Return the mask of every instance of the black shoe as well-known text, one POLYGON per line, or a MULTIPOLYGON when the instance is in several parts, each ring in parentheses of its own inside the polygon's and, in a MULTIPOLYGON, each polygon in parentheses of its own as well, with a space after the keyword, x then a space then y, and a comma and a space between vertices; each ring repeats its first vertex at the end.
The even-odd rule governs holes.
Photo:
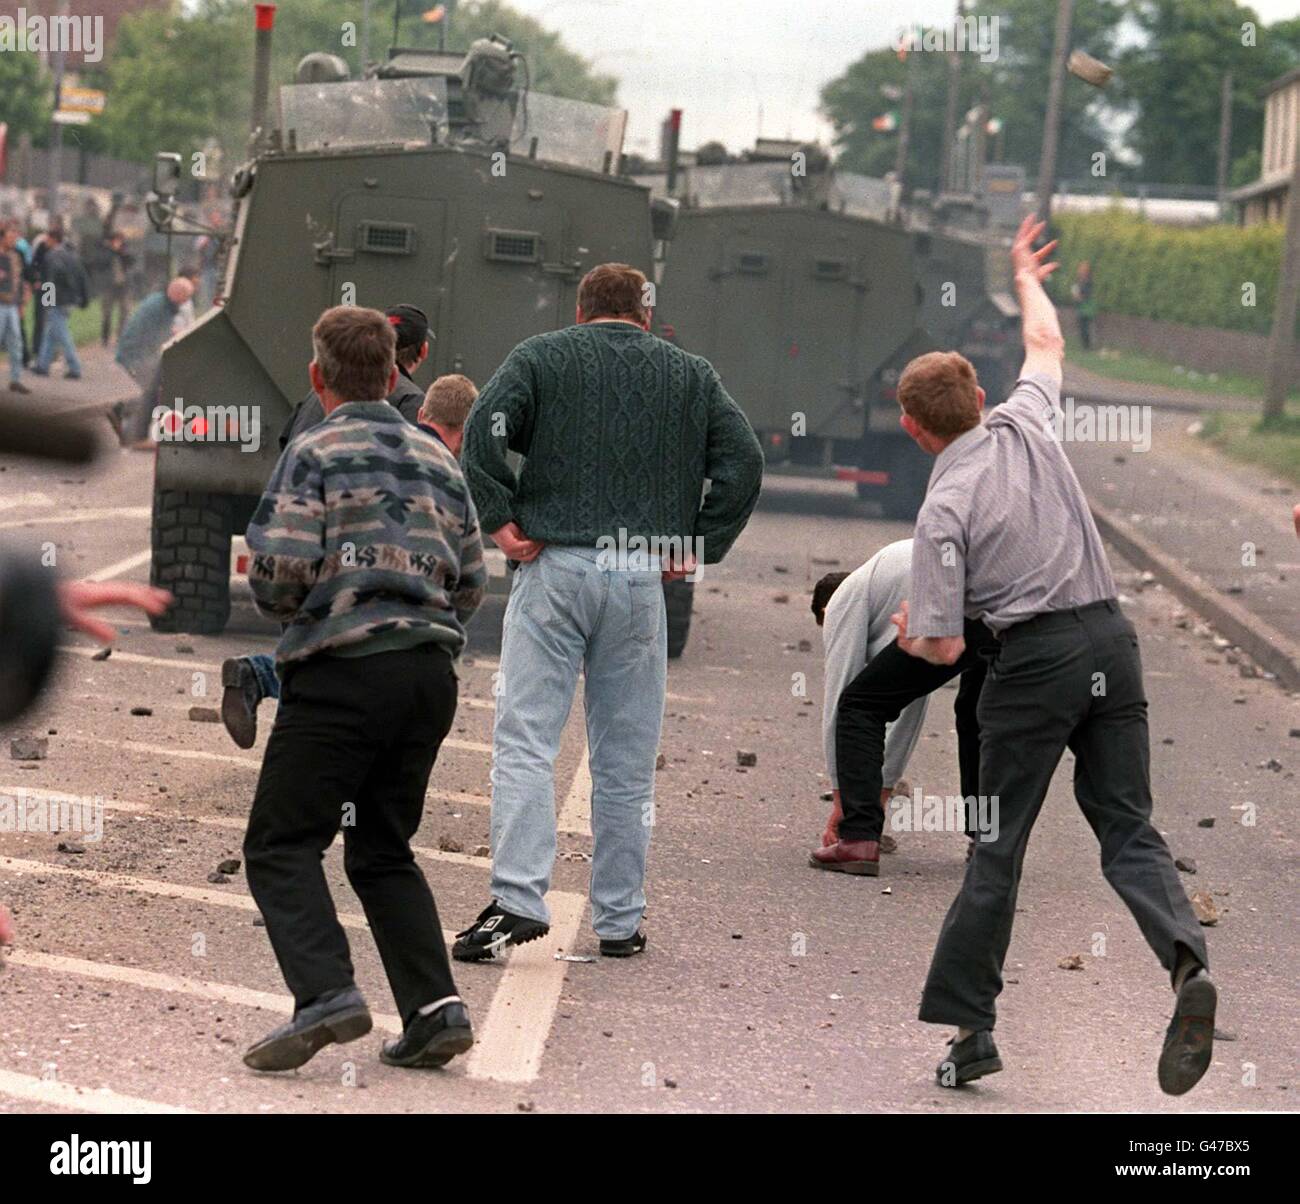
POLYGON ((65 372, 64 376, 64 380, 77 381, 83 379, 80 373, 65 372))
POLYGON ((33 374, 44 377, 49 377, 49 369, 42 369, 38 366, 34 366, 29 369, 33 374))
POLYGON ((1207 972, 1199 970, 1187 976, 1178 992, 1174 1014, 1168 1027, 1158 1066, 1158 1079, 1161 1090, 1170 1095, 1181 1095, 1190 1090, 1203 1076, 1212 1058, 1217 991, 1207 972))
POLYGON ((291 1021, 273 1031, 246 1051, 243 1061, 252 1069, 263 1071, 280 1071, 294 1069, 306 1063, 322 1048, 331 1043, 346 1043, 364 1036, 372 1030, 372 1019, 363 997, 354 986, 328 993, 296 1012, 291 1021))
POLYGON ((939 1085, 945 1087, 957 1087, 986 1075, 1001 1071, 1003 1066, 990 1030, 980 1030, 960 1042, 954 1038, 949 1041, 951 1052, 936 1068, 936 1076, 939 1085))
POLYGON ((463 1002, 452 1000, 429 1015, 418 1014, 406 1027, 400 1038, 383 1043, 379 1059, 386 1065, 409 1068, 434 1068, 443 1066, 455 1056, 469 1051, 475 1041, 467 1012, 463 1002))
POLYGON ((222 721, 233 741, 243 750, 253 747, 257 734, 257 709, 262 697, 256 674, 250 662, 245 658, 232 658, 224 661, 222 667, 222 684, 224 688, 221 709, 222 721))
POLYGON ((30 394, 31 390, 19 380, 11 380, 9 387, 10 391, 20 394, 30 394))
POLYGON ((600 955, 608 957, 630 957, 645 951, 647 941, 643 932, 639 930, 633 936, 623 939, 608 939, 602 938, 599 943, 600 955))
POLYGON ((549 932, 549 925, 505 912, 494 900, 479 916, 473 925, 458 934, 452 950, 453 957, 457 960, 470 962, 490 959, 498 949, 526 943, 544 936, 549 932))

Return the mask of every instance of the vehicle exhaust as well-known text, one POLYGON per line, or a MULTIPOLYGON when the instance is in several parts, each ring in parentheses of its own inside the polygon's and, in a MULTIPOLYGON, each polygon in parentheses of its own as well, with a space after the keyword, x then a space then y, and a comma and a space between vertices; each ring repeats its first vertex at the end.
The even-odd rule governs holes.
POLYGON ((255 7, 255 51, 252 110, 250 120, 250 133, 256 140, 265 128, 269 91, 273 24, 277 6, 272 3, 256 3, 255 7))

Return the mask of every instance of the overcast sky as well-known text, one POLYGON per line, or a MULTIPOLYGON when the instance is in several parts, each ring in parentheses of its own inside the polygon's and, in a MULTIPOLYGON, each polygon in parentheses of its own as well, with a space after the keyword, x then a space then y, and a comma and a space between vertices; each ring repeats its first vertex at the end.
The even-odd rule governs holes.
MULTIPOLYGON (((914 23, 926 25, 951 20, 955 0, 569 0, 510 0, 511 4, 562 33, 568 45, 620 80, 620 100, 631 112, 628 150, 656 153, 659 122, 671 106, 685 109, 684 146, 691 147, 716 138, 735 151, 750 145, 760 130, 765 136, 829 140, 829 129, 816 113, 820 87, 866 51, 890 44, 901 27, 914 23)), ((1265 22, 1300 15, 1300 0, 1255 0, 1253 6, 1265 22)), ((1042 0, 1045 22, 1053 19, 1056 4, 1042 0)))

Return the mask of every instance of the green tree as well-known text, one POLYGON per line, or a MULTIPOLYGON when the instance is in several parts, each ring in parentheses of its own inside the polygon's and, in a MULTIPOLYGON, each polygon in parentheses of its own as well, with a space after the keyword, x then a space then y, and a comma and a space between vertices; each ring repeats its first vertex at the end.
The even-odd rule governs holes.
MULTIPOLYGON (((199 0, 195 5, 134 13, 121 22, 108 75, 106 112, 90 127, 108 152, 123 158, 145 160, 164 148, 191 155, 215 138, 231 161, 245 151, 251 98, 254 31, 250 4, 242 0, 199 0)), ((565 47, 560 36, 498 0, 462 0, 453 13, 448 46, 463 51, 473 39, 496 31, 512 39, 529 60, 535 89, 602 104, 615 102, 616 80, 593 72, 588 62, 565 47)), ((291 82, 296 65, 307 52, 324 51, 344 57, 356 78, 361 76, 359 6, 352 0, 294 0, 277 11, 272 57, 273 105, 275 84, 291 82)), ((391 8, 375 3, 369 44, 372 58, 384 60, 391 31, 391 8)), ((400 35, 405 46, 437 46, 437 27, 410 16, 403 19, 400 35)), ((434 7, 431 0, 411 6, 414 13, 434 7)))
POLYGON ((1266 84, 1300 62, 1300 18, 1264 27, 1254 10, 1230 0, 1132 0, 1131 13, 1142 39, 1122 56, 1114 85, 1118 96, 1129 103, 1136 117, 1128 139, 1141 160, 1140 177, 1149 181, 1210 185, 1215 182, 1219 134, 1220 82, 1225 71, 1233 72, 1233 132, 1231 161, 1259 148, 1262 137, 1263 103, 1258 93, 1266 84))
MULTIPOLYGON (((903 88, 907 70, 914 69, 916 88, 908 172, 914 186, 934 187, 938 181, 948 77, 947 54, 931 51, 915 52, 915 67, 907 67, 892 48, 869 52, 822 89, 822 109, 833 125, 841 162, 846 168, 878 176, 894 167, 897 132, 874 132, 871 119, 901 105, 882 94, 882 86, 903 88)), ((998 57, 985 64, 976 52, 963 53, 958 118, 986 98, 992 116, 1002 120, 1002 159, 1025 167, 1031 177, 1037 169, 1052 56, 1053 26, 1041 0, 1002 0, 973 7, 970 16, 997 19, 998 57)), ((1061 177, 1086 175, 1095 151, 1111 149, 1101 118, 1105 103, 1099 93, 1071 77, 1065 90, 1059 169, 1061 177)), ((1072 43, 1105 60, 1111 55, 1124 9, 1112 0, 1077 0, 1072 43)))
POLYGON ((0 119, 8 125, 8 137, 14 141, 23 133, 30 134, 36 142, 42 142, 48 133, 53 100, 53 88, 51 78, 42 69, 36 54, 0 53, 0 119))

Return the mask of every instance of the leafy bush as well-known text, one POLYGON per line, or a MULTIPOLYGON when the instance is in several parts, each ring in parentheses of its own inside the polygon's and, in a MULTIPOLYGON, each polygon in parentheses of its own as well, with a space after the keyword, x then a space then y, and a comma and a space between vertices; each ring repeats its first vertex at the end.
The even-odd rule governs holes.
POLYGON ((1243 228, 1224 224, 1191 228, 1160 225, 1116 208, 1093 214, 1057 214, 1053 220, 1061 239, 1061 267, 1053 277, 1054 292, 1060 300, 1066 300, 1078 261, 1087 260, 1092 264, 1095 300, 1099 311, 1265 335, 1269 334, 1282 252, 1283 228, 1270 222, 1243 228), (1253 284, 1253 305, 1248 289, 1253 284))

